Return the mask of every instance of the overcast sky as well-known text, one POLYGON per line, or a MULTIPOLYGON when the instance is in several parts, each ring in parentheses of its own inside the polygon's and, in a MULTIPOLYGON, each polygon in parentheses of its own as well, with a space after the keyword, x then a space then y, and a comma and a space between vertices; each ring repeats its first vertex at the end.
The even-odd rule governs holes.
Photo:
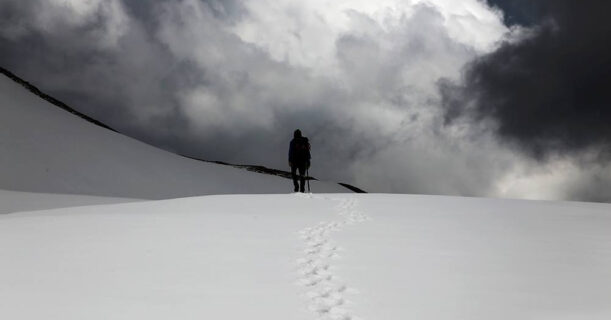
POLYGON ((71 106, 127 134, 172 151, 208 159, 262 165, 286 169, 288 143, 296 127, 311 139, 313 157, 312 174, 323 179, 350 182, 369 191, 574 200, 611 201, 611 113, 609 105, 610 65, 608 5, 598 1, 550 0, 529 1, 523 0, 351 0, 157 0, 0 0, 0 64, 71 106))

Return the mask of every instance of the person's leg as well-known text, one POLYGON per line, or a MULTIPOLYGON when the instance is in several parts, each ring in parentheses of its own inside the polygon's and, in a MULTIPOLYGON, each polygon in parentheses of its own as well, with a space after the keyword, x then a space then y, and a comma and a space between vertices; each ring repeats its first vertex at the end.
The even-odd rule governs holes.
POLYGON ((302 164, 303 165, 299 165, 300 184, 300 192, 304 193, 305 191, 305 176, 306 166, 302 164))
POLYGON ((291 174, 294 186, 294 192, 298 192, 299 190, 298 180, 297 173, 297 166, 295 165, 294 164, 291 168, 291 174))

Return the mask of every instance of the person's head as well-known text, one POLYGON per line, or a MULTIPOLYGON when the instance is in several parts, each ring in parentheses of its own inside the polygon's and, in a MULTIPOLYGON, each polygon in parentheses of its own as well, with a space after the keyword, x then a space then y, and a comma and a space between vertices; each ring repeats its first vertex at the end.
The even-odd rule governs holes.
POLYGON ((297 138, 302 137, 302 134, 300 130, 298 129, 294 131, 294 138, 297 138))

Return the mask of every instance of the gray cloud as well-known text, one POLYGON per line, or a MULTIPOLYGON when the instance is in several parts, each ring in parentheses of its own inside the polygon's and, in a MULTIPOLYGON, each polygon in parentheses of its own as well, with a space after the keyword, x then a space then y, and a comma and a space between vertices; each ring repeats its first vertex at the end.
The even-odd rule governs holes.
POLYGON ((444 126, 444 112, 436 83, 441 78, 457 79, 464 64, 490 49, 507 29, 496 14, 478 0, 466 1, 457 6, 446 6, 443 1, 425 4, 399 0, 375 10, 370 6, 344 8, 338 3, 317 4, 321 8, 300 1, 272 6, 261 1, 179 0, 147 1, 30 1, 0 0, 0 14, 3 18, 0 34, 0 64, 81 111, 131 136, 173 151, 207 159, 285 167, 288 141, 294 128, 300 128, 312 139, 314 163, 312 173, 322 178, 346 181, 374 191, 497 196, 497 185, 522 159, 497 143, 484 126, 480 132, 473 123, 467 129, 459 124, 444 126))
POLYGON ((513 21, 531 22, 530 28, 523 31, 521 36, 504 42, 494 52, 479 57, 467 65, 461 82, 442 80, 440 86, 442 92, 446 123, 465 123, 469 126, 487 127, 506 145, 516 149, 537 160, 532 166, 540 171, 531 170, 530 179, 518 179, 518 184, 531 193, 537 193, 532 186, 542 189, 553 187, 554 198, 593 201, 611 201, 609 167, 611 148, 611 111, 607 89, 611 84, 611 46, 606 39, 611 30, 611 24, 606 16, 611 6, 603 2, 546 1, 496 0, 491 2, 513 13, 513 21))
POLYGON ((545 1, 533 1, 511 0, 485 0, 488 4, 502 11, 504 20, 507 25, 514 25, 529 26, 536 25, 546 13, 545 6, 546 6, 545 1))
POLYGON ((543 1, 539 3, 542 22, 525 39, 505 43, 493 53, 478 58, 467 67, 463 83, 459 87, 447 83, 442 86, 447 109, 446 116, 449 122, 459 116, 466 115, 478 121, 492 120, 500 137, 523 148, 532 155, 539 158, 546 156, 550 153, 583 152, 591 148, 601 149, 607 153, 611 150, 611 118, 610 97, 607 89, 611 84, 611 46, 606 38, 611 31, 611 24, 605 15, 611 8, 611 4, 600 2, 576 2, 568 1, 543 1))

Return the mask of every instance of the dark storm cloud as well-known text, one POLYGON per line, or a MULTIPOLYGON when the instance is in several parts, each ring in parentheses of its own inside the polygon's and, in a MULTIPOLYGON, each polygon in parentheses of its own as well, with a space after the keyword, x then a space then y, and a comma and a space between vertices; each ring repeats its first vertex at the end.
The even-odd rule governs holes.
MULTIPOLYGON (((85 15, 80 15, 67 4, 64 8, 41 1, 24 1, 2 0, 0 4, 4 35, 0 39, 0 64, 32 82, 53 96, 77 107, 80 111, 106 123, 113 123, 120 131, 171 149, 174 139, 175 129, 184 126, 185 120, 172 93, 187 82, 197 81, 198 74, 188 61, 175 61, 165 46, 154 39, 156 7, 148 1, 128 1, 124 3, 127 12, 137 18, 123 17, 113 10, 113 4, 124 4, 117 2, 104 2, 85 15), (144 122, 143 115, 147 115, 146 122, 156 129, 146 133, 142 132, 140 123, 144 122)), ((155 2, 161 4, 170 0, 155 2)))
POLYGON ((490 6, 499 8, 503 13, 504 22, 508 25, 516 25, 529 26, 535 24, 541 17, 544 13, 541 1, 506 0, 486 0, 490 6))
POLYGON ((400 0, 371 12, 372 2, 346 11, 339 2, 317 3, 317 7, 297 0, 278 3, 260 1, 176 0, 148 1, 128 0, 40 0, 36 1, 0 0, 3 27, 0 31, 0 64, 78 110, 110 125, 118 131, 172 151, 207 159, 285 168, 287 144, 295 128, 300 128, 312 140, 314 163, 312 174, 326 179, 352 182, 366 189, 387 192, 433 193, 475 195, 492 195, 495 182, 513 160, 512 155, 481 139, 464 140, 460 131, 440 130, 439 98, 435 83, 441 77, 457 75, 461 66, 503 34, 506 29, 496 14, 475 0, 458 5, 413 4, 400 0))
MULTIPOLYGON (((281 146, 283 155, 287 138, 297 126, 310 133, 319 151, 343 151, 353 156, 361 143, 376 145, 363 138, 356 143, 344 142, 341 148, 335 150, 327 146, 336 142, 333 137, 347 136, 351 128, 350 124, 336 121, 325 109, 330 104, 346 104, 326 89, 305 89, 317 82, 301 71, 273 61, 260 52, 246 47, 236 39, 223 34, 209 17, 204 17, 201 33, 203 40, 197 37, 173 45, 179 47, 188 42, 206 41, 203 46, 226 52, 230 61, 217 64, 202 65, 189 56, 176 56, 160 38, 163 23, 182 26, 190 21, 180 21, 184 16, 168 14, 186 2, 172 0, 152 1, 122 1, 129 23, 114 43, 104 44, 108 28, 121 24, 103 4, 99 6, 83 20, 72 23, 70 10, 60 10, 43 2, 2 0, 0 6, 4 33, 0 40, 0 64, 32 82, 48 93, 100 121, 111 124, 120 131, 161 147, 184 154, 210 159, 281 166, 286 162, 279 160, 277 147, 281 146), (235 96, 248 96, 251 110, 248 115, 265 114, 264 109, 275 109, 268 118, 276 118, 275 124, 265 129, 250 127, 248 119, 232 122, 228 127, 220 128, 205 111, 195 114, 185 114, 184 92, 195 92, 209 90, 223 103, 235 96), (277 83, 284 83, 288 90, 271 91, 281 87, 274 83, 262 88, 255 82, 257 74, 271 74, 277 83), (318 96, 312 107, 299 91, 309 92, 318 96), (39 18, 43 10, 48 10, 46 19, 39 18), (326 132, 326 139, 316 137, 326 132), (293 105, 292 109, 285 109, 287 104, 293 105)), ((200 1, 213 16, 229 24, 245 13, 238 1, 200 1)), ((177 29, 164 36, 169 39, 180 38, 174 31, 187 33, 192 30, 177 29)), ((187 54, 202 52, 201 47, 191 47, 187 54)), ((232 110, 221 104, 228 118, 232 118, 232 110)), ((327 166, 339 165, 329 160, 327 166)))
MULTIPOLYGON (((4 24, 10 27, 3 26, 3 37, 0 37, 0 63, 16 73, 41 86, 45 90, 58 97, 76 105, 83 106, 84 112, 103 117, 106 112, 122 112, 124 94, 119 83, 112 81, 115 76, 121 76, 117 71, 118 62, 113 52, 101 48, 101 41, 96 33, 104 28, 104 17, 94 13, 89 20, 76 24, 71 24, 62 20, 66 17, 59 12, 46 23, 39 21, 40 10, 47 9, 41 2, 3 0, 0 4, 4 24), (118 106, 111 109, 103 106, 118 106)), ((49 17, 57 12, 48 12, 49 17)), ((66 11, 66 16, 73 13, 66 11)))
MULTIPOLYGON (((611 10, 611 3, 607 1, 575 1, 571 0, 555 1, 538 1, 536 10, 532 11, 537 13, 537 25, 518 41, 514 40, 505 42, 494 52, 476 59, 465 69, 463 83, 457 85, 446 81, 441 85, 447 121, 451 122, 462 116, 479 122, 491 120, 499 137, 522 148, 535 157, 541 158, 554 153, 575 153, 595 149, 608 155, 611 151, 611 62, 611 43, 609 39, 611 24, 608 15, 611 10)), ((529 6, 530 1, 510 1, 513 5, 529 6)))

